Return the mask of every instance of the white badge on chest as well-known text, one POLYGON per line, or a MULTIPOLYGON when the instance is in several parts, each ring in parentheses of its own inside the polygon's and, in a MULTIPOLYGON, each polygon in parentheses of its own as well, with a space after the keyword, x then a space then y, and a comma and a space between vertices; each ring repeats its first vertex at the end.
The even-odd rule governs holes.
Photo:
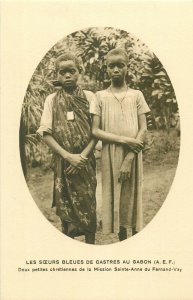
POLYGON ((74 120, 74 112, 72 111, 68 111, 67 114, 67 120, 70 121, 74 120))

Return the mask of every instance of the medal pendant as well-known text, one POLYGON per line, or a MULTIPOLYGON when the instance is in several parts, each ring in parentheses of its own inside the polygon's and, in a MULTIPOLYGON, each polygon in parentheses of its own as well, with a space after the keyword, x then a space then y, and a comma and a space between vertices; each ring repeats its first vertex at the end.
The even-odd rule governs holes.
POLYGON ((70 121, 74 120, 74 112, 72 111, 68 111, 67 114, 67 120, 70 121))

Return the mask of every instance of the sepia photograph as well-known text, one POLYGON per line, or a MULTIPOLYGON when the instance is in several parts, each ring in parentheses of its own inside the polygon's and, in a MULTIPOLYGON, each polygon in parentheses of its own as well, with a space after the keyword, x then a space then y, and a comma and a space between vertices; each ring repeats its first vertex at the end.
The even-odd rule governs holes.
POLYGON ((47 52, 38 65, 28 85, 22 108, 20 131, 20 147, 21 163, 28 187, 36 204, 46 218, 59 230, 71 238, 91 244, 109 244, 124 240, 138 233, 152 220, 163 204, 174 178, 178 160, 180 145, 180 121, 177 101, 171 81, 163 65, 145 43, 130 33, 120 29, 109 27, 101 28, 94 27, 74 32, 58 42, 47 52))
POLYGON ((193 171, 192 147, 193 91, 192 87, 193 69, 192 3, 169 1, 94 1, 40 1, 2 1, 1 6, 1 159, 1 204, 0 299, 9 300, 193 300, 192 280, 193 274, 192 254, 193 250, 192 230, 193 226, 193 187, 192 183, 193 171))

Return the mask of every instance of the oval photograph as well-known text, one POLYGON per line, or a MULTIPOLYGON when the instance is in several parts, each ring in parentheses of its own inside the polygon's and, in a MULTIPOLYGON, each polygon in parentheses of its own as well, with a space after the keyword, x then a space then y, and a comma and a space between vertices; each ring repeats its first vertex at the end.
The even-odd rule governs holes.
POLYGON ((101 28, 93 27, 75 32, 62 39, 49 50, 37 66, 27 88, 22 107, 20 126, 20 153, 23 172, 32 197, 45 218, 63 234, 73 240, 89 244, 104 245, 123 241, 136 235, 151 221, 158 212, 166 198, 174 178, 178 161, 180 145, 180 124, 178 106, 173 86, 163 65, 152 51, 139 39, 126 31, 109 27, 101 28))

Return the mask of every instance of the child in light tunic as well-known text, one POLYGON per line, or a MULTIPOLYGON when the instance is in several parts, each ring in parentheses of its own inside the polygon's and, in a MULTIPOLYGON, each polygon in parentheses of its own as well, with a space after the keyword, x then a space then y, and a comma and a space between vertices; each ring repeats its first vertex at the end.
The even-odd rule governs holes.
POLYGON ((129 88, 126 83, 126 79, 128 59, 125 51, 121 49, 113 49, 107 55, 107 69, 111 82, 110 87, 105 90, 96 93, 96 97, 92 103, 90 112, 93 114, 93 127, 92 132, 95 137, 102 140, 102 223, 103 233, 118 233, 119 239, 122 240, 127 239, 128 231, 132 230, 132 235, 141 230, 143 225, 142 198, 142 177, 143 173, 142 154, 143 145, 146 129, 146 120, 145 113, 150 111, 141 91, 129 88))

